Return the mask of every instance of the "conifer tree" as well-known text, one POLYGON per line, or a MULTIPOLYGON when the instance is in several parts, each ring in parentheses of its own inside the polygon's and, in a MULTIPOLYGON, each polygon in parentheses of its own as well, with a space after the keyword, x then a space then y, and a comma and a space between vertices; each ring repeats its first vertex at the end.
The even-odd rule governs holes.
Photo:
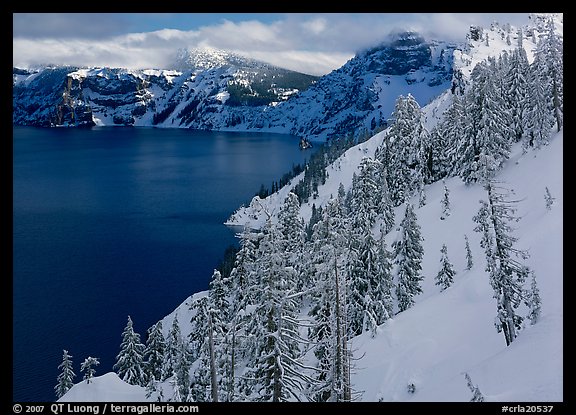
POLYGON ((303 392, 306 384, 314 380, 306 374, 306 367, 301 360, 300 344, 304 342, 299 333, 300 324, 297 315, 297 300, 303 293, 296 290, 294 267, 288 266, 287 254, 279 249, 282 244, 282 234, 269 218, 263 230, 263 235, 259 245, 256 267, 261 280, 254 286, 255 294, 254 310, 247 330, 249 335, 255 339, 254 344, 256 348, 253 358, 248 361, 249 372, 244 378, 241 387, 248 399, 277 402, 292 399, 300 400, 305 398, 303 392))
POLYGON ((555 198, 551 196, 551 194, 547 186, 545 189, 545 198, 546 206, 547 210, 551 210, 552 206, 554 202, 555 198))
POLYGON ((450 192, 444 180, 442 180, 443 185, 444 189, 443 197, 441 202, 442 206, 442 214, 440 218, 442 220, 443 220, 449 216, 451 212, 450 207, 450 201, 449 196, 450 192))
POLYGON ((472 268, 473 264, 473 260, 472 253, 470 248, 469 241, 467 235, 464 235, 465 240, 465 244, 466 256, 467 264, 466 269, 469 270, 472 268))
POLYGON ((58 382, 54 389, 56 394, 57 398, 60 398, 74 386, 73 380, 76 375, 73 370, 73 364, 72 360, 71 360, 73 356, 69 355, 67 350, 63 350, 63 354, 62 361, 58 367, 62 372, 58 375, 57 380, 58 382))
POLYGON ((133 330, 133 323, 129 315, 128 322, 122 334, 123 339, 120 347, 121 349, 116 358, 116 362, 114 366, 119 377, 126 382, 133 385, 146 386, 146 378, 143 367, 143 358, 145 347, 140 341, 140 335, 133 330))
POLYGON ((409 308, 414 304, 414 297, 422 292, 421 285, 423 277, 420 273, 422 268, 421 264, 423 256, 423 248, 422 244, 423 240, 414 210, 411 204, 407 204, 406 208, 405 215, 400 225, 400 234, 398 239, 393 243, 392 247, 394 254, 394 263, 397 268, 397 274, 396 295, 398 302, 399 312, 404 311, 409 308))
POLYGON ((448 257, 447 248, 443 243, 441 251, 442 256, 440 261, 441 265, 440 270, 436 276, 436 285, 439 285, 441 287, 441 291, 443 291, 452 285, 455 272, 453 266, 450 262, 448 257))
POLYGON ((148 334, 144 352, 144 364, 147 381, 148 383, 160 381, 162 378, 162 369, 166 346, 164 337, 162 331, 162 322, 161 320, 148 329, 148 334))
POLYGON ((514 215, 516 210, 514 206, 517 201, 508 200, 508 193, 507 189, 497 186, 492 182, 488 182, 485 186, 488 196, 488 201, 480 200, 481 207, 474 220, 478 225, 474 230, 482 233, 481 245, 485 250, 487 262, 486 270, 490 278, 490 282, 494 292, 494 297, 497 301, 497 313, 495 325, 498 332, 503 332, 507 346, 513 342, 522 326, 523 317, 515 312, 523 298, 523 284, 530 270, 513 257, 525 259, 529 256, 525 251, 518 250, 513 246, 517 239, 511 235, 512 229, 510 222, 519 221, 514 215))
POLYGON ((100 363, 98 359, 99 358, 89 357, 85 359, 85 360, 81 365, 81 371, 85 373, 83 378, 86 382, 87 384, 91 383, 91 381, 96 371, 93 367, 99 365, 100 363))
POLYGON ((532 325, 536 324, 540 317, 541 311, 541 299, 538 287, 537 285, 535 273, 531 270, 531 282, 530 289, 525 295, 526 300, 526 304, 529 309, 529 313, 527 317, 530 321, 531 326, 532 325))
POLYGON ((470 401, 473 402, 484 402, 485 399, 480 390, 477 386, 473 384, 471 379, 468 373, 465 373, 465 377, 467 384, 468 387, 471 391, 473 395, 470 401))
POLYGON ((322 220, 315 226, 312 240, 313 244, 313 259, 315 266, 313 299, 310 313, 314 318, 315 323, 310 330, 309 338, 316 344, 314 353, 318 360, 318 369, 315 376, 316 383, 312 390, 312 401, 330 401, 334 402, 349 401, 351 396, 351 387, 349 377, 349 355, 346 322, 346 286, 348 231, 344 210, 341 205, 343 199, 339 198, 329 200, 323 212, 322 220))

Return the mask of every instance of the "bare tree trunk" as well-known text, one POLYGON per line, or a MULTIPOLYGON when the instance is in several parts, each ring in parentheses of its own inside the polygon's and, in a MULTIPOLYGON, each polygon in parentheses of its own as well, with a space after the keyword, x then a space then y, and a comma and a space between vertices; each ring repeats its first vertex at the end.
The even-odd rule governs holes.
POLYGON ((211 394, 213 402, 218 402, 217 377, 216 370, 215 356, 214 347, 213 333, 212 318, 210 312, 208 312, 208 325, 209 343, 210 359, 211 381, 211 394))

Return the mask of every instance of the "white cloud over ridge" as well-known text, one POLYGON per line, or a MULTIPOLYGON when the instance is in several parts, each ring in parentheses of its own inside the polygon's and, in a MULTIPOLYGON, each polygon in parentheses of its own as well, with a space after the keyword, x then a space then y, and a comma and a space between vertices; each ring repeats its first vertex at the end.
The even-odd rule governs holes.
MULTIPOLYGON (((199 27, 192 30, 166 29, 144 32, 98 36, 95 30, 86 30, 76 37, 73 32, 78 26, 78 22, 71 25, 72 32, 66 32, 61 15, 58 19, 60 30, 52 29, 52 23, 47 23, 44 33, 38 29, 28 32, 19 26, 24 19, 14 19, 13 66, 26 67, 47 63, 86 66, 104 66, 136 68, 168 68, 179 48, 209 47, 228 50, 290 69, 321 76, 341 66, 359 50, 381 43, 392 30, 416 30, 429 38, 462 41, 471 24, 488 25, 495 20, 523 25, 527 19, 528 13, 503 15, 485 14, 446 14, 416 13, 411 14, 287 14, 271 22, 266 22, 255 19, 240 21, 222 20, 218 23, 199 27)), ((115 20, 107 23, 111 33, 118 33, 118 24, 115 20)), ((100 15, 94 15, 95 27, 100 15)))

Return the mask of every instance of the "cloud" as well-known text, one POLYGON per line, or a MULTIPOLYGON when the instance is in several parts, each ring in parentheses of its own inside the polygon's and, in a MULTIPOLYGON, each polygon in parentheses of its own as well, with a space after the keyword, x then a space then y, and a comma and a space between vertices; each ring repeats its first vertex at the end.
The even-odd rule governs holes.
POLYGON ((415 30, 430 38, 457 41, 462 41, 471 24, 488 26, 494 20, 516 24, 526 23, 528 14, 452 14, 448 13, 376 14, 331 13, 327 14, 286 14, 272 21, 263 22, 254 18, 241 21, 221 20, 217 23, 197 27, 191 31, 168 28, 153 31, 121 34, 121 24, 127 25, 129 20, 124 15, 96 14, 63 15, 59 14, 14 14, 13 51, 13 62, 15 66, 28 66, 45 63, 72 64, 82 66, 119 66, 133 68, 159 68, 169 66, 177 49, 207 46, 231 51, 291 69, 318 75, 326 73, 339 67, 358 51, 382 42, 392 30, 415 30))

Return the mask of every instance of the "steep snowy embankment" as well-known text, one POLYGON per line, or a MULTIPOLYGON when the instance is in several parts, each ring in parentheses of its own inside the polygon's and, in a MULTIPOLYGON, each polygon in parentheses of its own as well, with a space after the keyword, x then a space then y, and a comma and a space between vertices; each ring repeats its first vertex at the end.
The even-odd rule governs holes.
MULTIPOLYGON (((496 304, 485 268, 486 261, 472 217, 478 212, 480 199, 486 200, 486 193, 480 185, 466 186, 457 177, 445 181, 449 189, 452 214, 445 220, 440 220, 443 191, 442 182, 427 187, 427 205, 415 210, 424 237, 423 282, 424 293, 416 298, 416 305, 381 326, 375 339, 367 333, 353 340, 356 356, 363 356, 356 364, 357 368, 352 378, 356 390, 364 392, 361 400, 408 401, 468 401, 472 396, 463 375, 467 372, 488 401, 563 401, 563 379, 563 132, 553 137, 548 147, 522 155, 519 145, 497 179, 513 191, 519 201, 517 215, 522 218, 515 226, 514 236, 518 237, 517 248, 529 250, 531 257, 523 262, 535 271, 543 303, 541 320, 531 327, 528 321, 515 342, 507 348, 503 335, 496 332, 493 322, 496 315, 496 304), (440 251, 442 244, 447 244, 449 257, 457 273, 452 286, 443 292, 433 283, 440 266, 440 251), (465 234, 469 237, 474 263, 473 269, 466 271, 465 234), (546 186, 556 199, 550 211, 546 209, 544 195, 546 186), (408 393, 407 386, 412 382, 416 388, 415 394, 408 393)), ((389 247, 396 236, 393 230, 386 239, 389 247)), ((396 213, 397 224, 403 215, 401 206, 396 213)))
MULTIPOLYGON (((451 216, 440 221, 443 184, 439 182, 426 187, 427 204, 415 210, 424 237, 423 294, 416 297, 416 304, 379 327, 377 335, 373 338, 368 332, 351 340, 356 360, 352 376, 353 388, 361 393, 362 401, 470 401, 471 393, 466 384, 463 373, 468 373, 487 401, 554 402, 563 400, 563 132, 552 136, 550 146, 522 155, 520 146, 515 146, 513 155, 496 178, 513 191, 520 201, 517 214, 522 218, 515 226, 518 248, 529 250, 531 257, 524 262, 535 271, 542 300, 542 313, 538 324, 526 326, 510 346, 506 347, 503 335, 496 332, 493 323, 496 312, 496 305, 486 272, 484 254, 472 217, 478 212, 480 199, 486 199, 486 194, 481 185, 465 186, 458 177, 445 180, 450 192, 451 216), (443 292, 433 282, 439 267, 441 244, 447 244, 449 258, 457 272, 453 285, 443 292), (470 239, 474 264, 471 270, 466 271, 464 234, 470 239), (555 200, 550 211, 546 209, 544 195, 547 186, 555 200), (415 384, 415 393, 408 393, 407 385, 415 384)), ((145 401, 144 388, 124 384, 113 374, 109 373, 95 379, 92 384, 79 383, 63 397, 61 401, 145 401)), ((169 329, 176 314, 184 337, 189 333, 191 313, 188 304, 206 293, 196 293, 162 320, 165 334, 169 329)), ((401 222, 403 206, 396 208, 396 223, 401 222)), ((386 238, 389 247, 397 235, 394 230, 386 238)))

